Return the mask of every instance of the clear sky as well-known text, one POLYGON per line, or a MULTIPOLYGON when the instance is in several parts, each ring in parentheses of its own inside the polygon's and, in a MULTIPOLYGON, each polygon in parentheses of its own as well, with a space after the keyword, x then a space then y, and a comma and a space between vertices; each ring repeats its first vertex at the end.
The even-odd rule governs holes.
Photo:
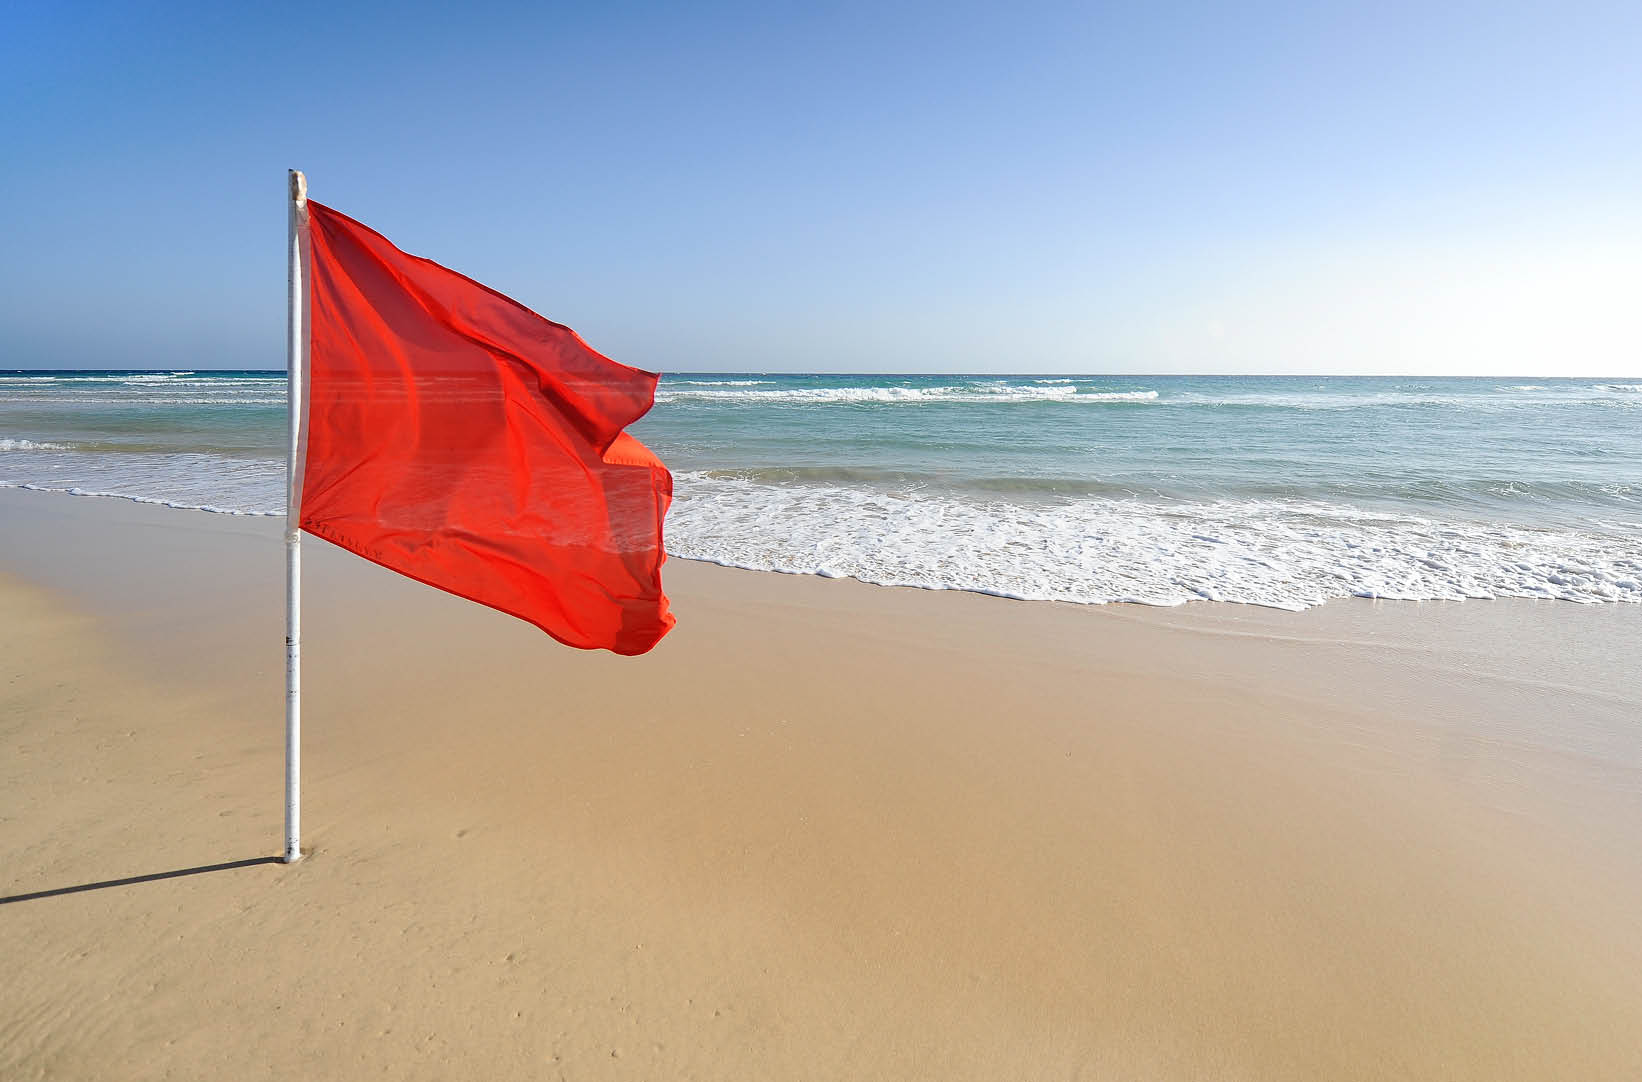
POLYGON ((659 370, 1642 374, 1642 3, 881 4, 92 4, 14 0, 0 16, 0 190, 8 209, 0 272, 0 367, 282 367, 286 167, 306 169, 314 197, 379 229, 406 250, 444 262, 579 330, 597 348, 628 363, 659 370))

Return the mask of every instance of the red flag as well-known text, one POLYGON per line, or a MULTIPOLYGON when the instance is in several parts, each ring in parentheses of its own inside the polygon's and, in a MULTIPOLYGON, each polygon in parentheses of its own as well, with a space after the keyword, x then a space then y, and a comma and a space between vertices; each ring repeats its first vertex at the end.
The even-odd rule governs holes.
POLYGON ((576 333, 443 266, 402 252, 378 233, 310 200, 310 345, 304 461, 300 486, 300 528, 402 574, 524 619, 571 646, 638 655, 650 649, 674 624, 660 580, 663 520, 671 499, 672 475, 649 450, 623 430, 651 408, 658 376, 614 362, 589 348, 576 333))

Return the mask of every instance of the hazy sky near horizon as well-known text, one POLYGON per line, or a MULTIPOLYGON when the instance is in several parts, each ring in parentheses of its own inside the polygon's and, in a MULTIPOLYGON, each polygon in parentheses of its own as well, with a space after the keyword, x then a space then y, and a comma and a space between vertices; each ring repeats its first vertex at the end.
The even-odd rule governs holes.
POLYGON ((658 370, 1216 372, 1642 375, 1642 5, 1631 3, 816 5, 89 4, 19 2, 0 15, 0 190, 10 210, 0 271, 0 367, 281 368, 284 357, 285 168, 306 169, 314 197, 578 330, 600 351, 658 370))

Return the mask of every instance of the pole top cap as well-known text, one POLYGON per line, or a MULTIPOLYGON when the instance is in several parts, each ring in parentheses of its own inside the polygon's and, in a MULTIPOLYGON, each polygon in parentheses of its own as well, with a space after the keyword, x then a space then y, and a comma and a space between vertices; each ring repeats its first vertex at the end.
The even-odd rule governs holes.
POLYGON ((307 187, 305 175, 300 171, 289 170, 290 199, 299 206, 305 205, 307 197, 307 187))

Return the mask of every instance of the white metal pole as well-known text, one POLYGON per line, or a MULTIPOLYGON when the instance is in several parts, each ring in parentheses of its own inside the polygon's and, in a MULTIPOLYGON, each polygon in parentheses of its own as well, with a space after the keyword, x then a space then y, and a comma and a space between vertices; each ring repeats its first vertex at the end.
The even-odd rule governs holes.
POLYGON ((304 237, 307 226, 306 181, 301 171, 289 171, 288 378, 289 449, 285 540, 287 575, 286 634, 286 804, 284 861, 289 864, 300 860, 300 464, 299 447, 302 435, 306 351, 304 237))

